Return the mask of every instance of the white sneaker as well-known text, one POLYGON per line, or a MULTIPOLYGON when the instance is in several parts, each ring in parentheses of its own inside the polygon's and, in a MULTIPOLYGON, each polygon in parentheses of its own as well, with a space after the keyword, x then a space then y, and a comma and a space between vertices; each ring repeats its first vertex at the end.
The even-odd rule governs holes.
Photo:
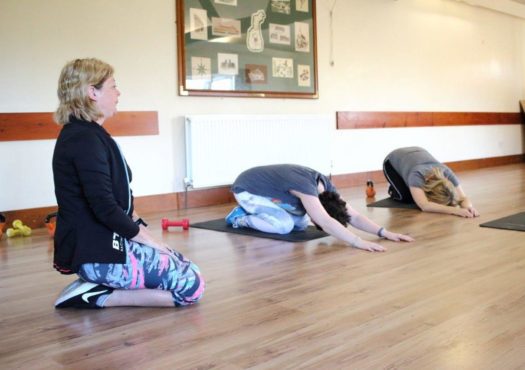
POLYGON ((78 279, 65 287, 55 302, 55 308, 64 308, 68 307, 83 308, 101 308, 96 303, 98 296, 105 294, 110 294, 113 290, 113 288, 98 284, 87 282, 81 279, 78 279))

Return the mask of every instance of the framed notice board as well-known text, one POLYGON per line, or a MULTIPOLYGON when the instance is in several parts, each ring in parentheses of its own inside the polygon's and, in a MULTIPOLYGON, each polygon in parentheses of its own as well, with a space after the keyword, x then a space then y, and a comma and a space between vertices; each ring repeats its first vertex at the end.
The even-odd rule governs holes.
POLYGON ((293 98, 318 98, 316 29, 315 0, 177 0, 178 61, 179 95, 188 95, 293 98))

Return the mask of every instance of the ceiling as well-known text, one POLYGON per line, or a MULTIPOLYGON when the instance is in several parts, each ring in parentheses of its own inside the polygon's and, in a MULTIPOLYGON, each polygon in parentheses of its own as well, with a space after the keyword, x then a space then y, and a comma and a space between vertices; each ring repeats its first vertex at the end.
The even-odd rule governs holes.
POLYGON ((477 6, 482 7, 496 11, 525 19, 525 0, 456 0, 473 6, 477 6))

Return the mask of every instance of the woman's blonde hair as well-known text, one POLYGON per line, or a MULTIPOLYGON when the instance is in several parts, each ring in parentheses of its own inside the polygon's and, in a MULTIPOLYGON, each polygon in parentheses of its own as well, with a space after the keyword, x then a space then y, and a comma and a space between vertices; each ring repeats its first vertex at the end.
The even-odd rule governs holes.
POLYGON ((94 58, 88 58, 86 59, 78 59, 68 62, 62 69, 59 79, 57 93, 59 100, 59 105, 54 115, 55 120, 58 124, 63 125, 68 123, 71 115, 83 120, 96 121, 104 116, 93 101, 88 97, 88 87, 93 86, 99 90, 106 80, 112 77, 114 72, 113 67, 104 62, 94 58))
POLYGON ((456 190, 451 181, 445 177, 442 169, 438 167, 435 167, 427 173, 425 177, 425 183, 422 189, 427 197, 428 200, 439 204, 451 206, 457 206, 461 200, 458 198, 456 190))

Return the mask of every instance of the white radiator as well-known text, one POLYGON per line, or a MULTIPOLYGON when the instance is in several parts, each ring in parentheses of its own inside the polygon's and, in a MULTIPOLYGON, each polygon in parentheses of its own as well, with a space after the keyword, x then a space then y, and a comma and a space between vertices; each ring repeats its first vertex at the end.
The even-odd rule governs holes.
POLYGON ((186 187, 200 188, 232 184, 236 177, 243 171, 254 166, 283 163, 291 163, 307 166, 327 175, 331 172, 331 140, 335 125, 334 117, 330 115, 192 115, 185 118, 186 154, 186 187))

